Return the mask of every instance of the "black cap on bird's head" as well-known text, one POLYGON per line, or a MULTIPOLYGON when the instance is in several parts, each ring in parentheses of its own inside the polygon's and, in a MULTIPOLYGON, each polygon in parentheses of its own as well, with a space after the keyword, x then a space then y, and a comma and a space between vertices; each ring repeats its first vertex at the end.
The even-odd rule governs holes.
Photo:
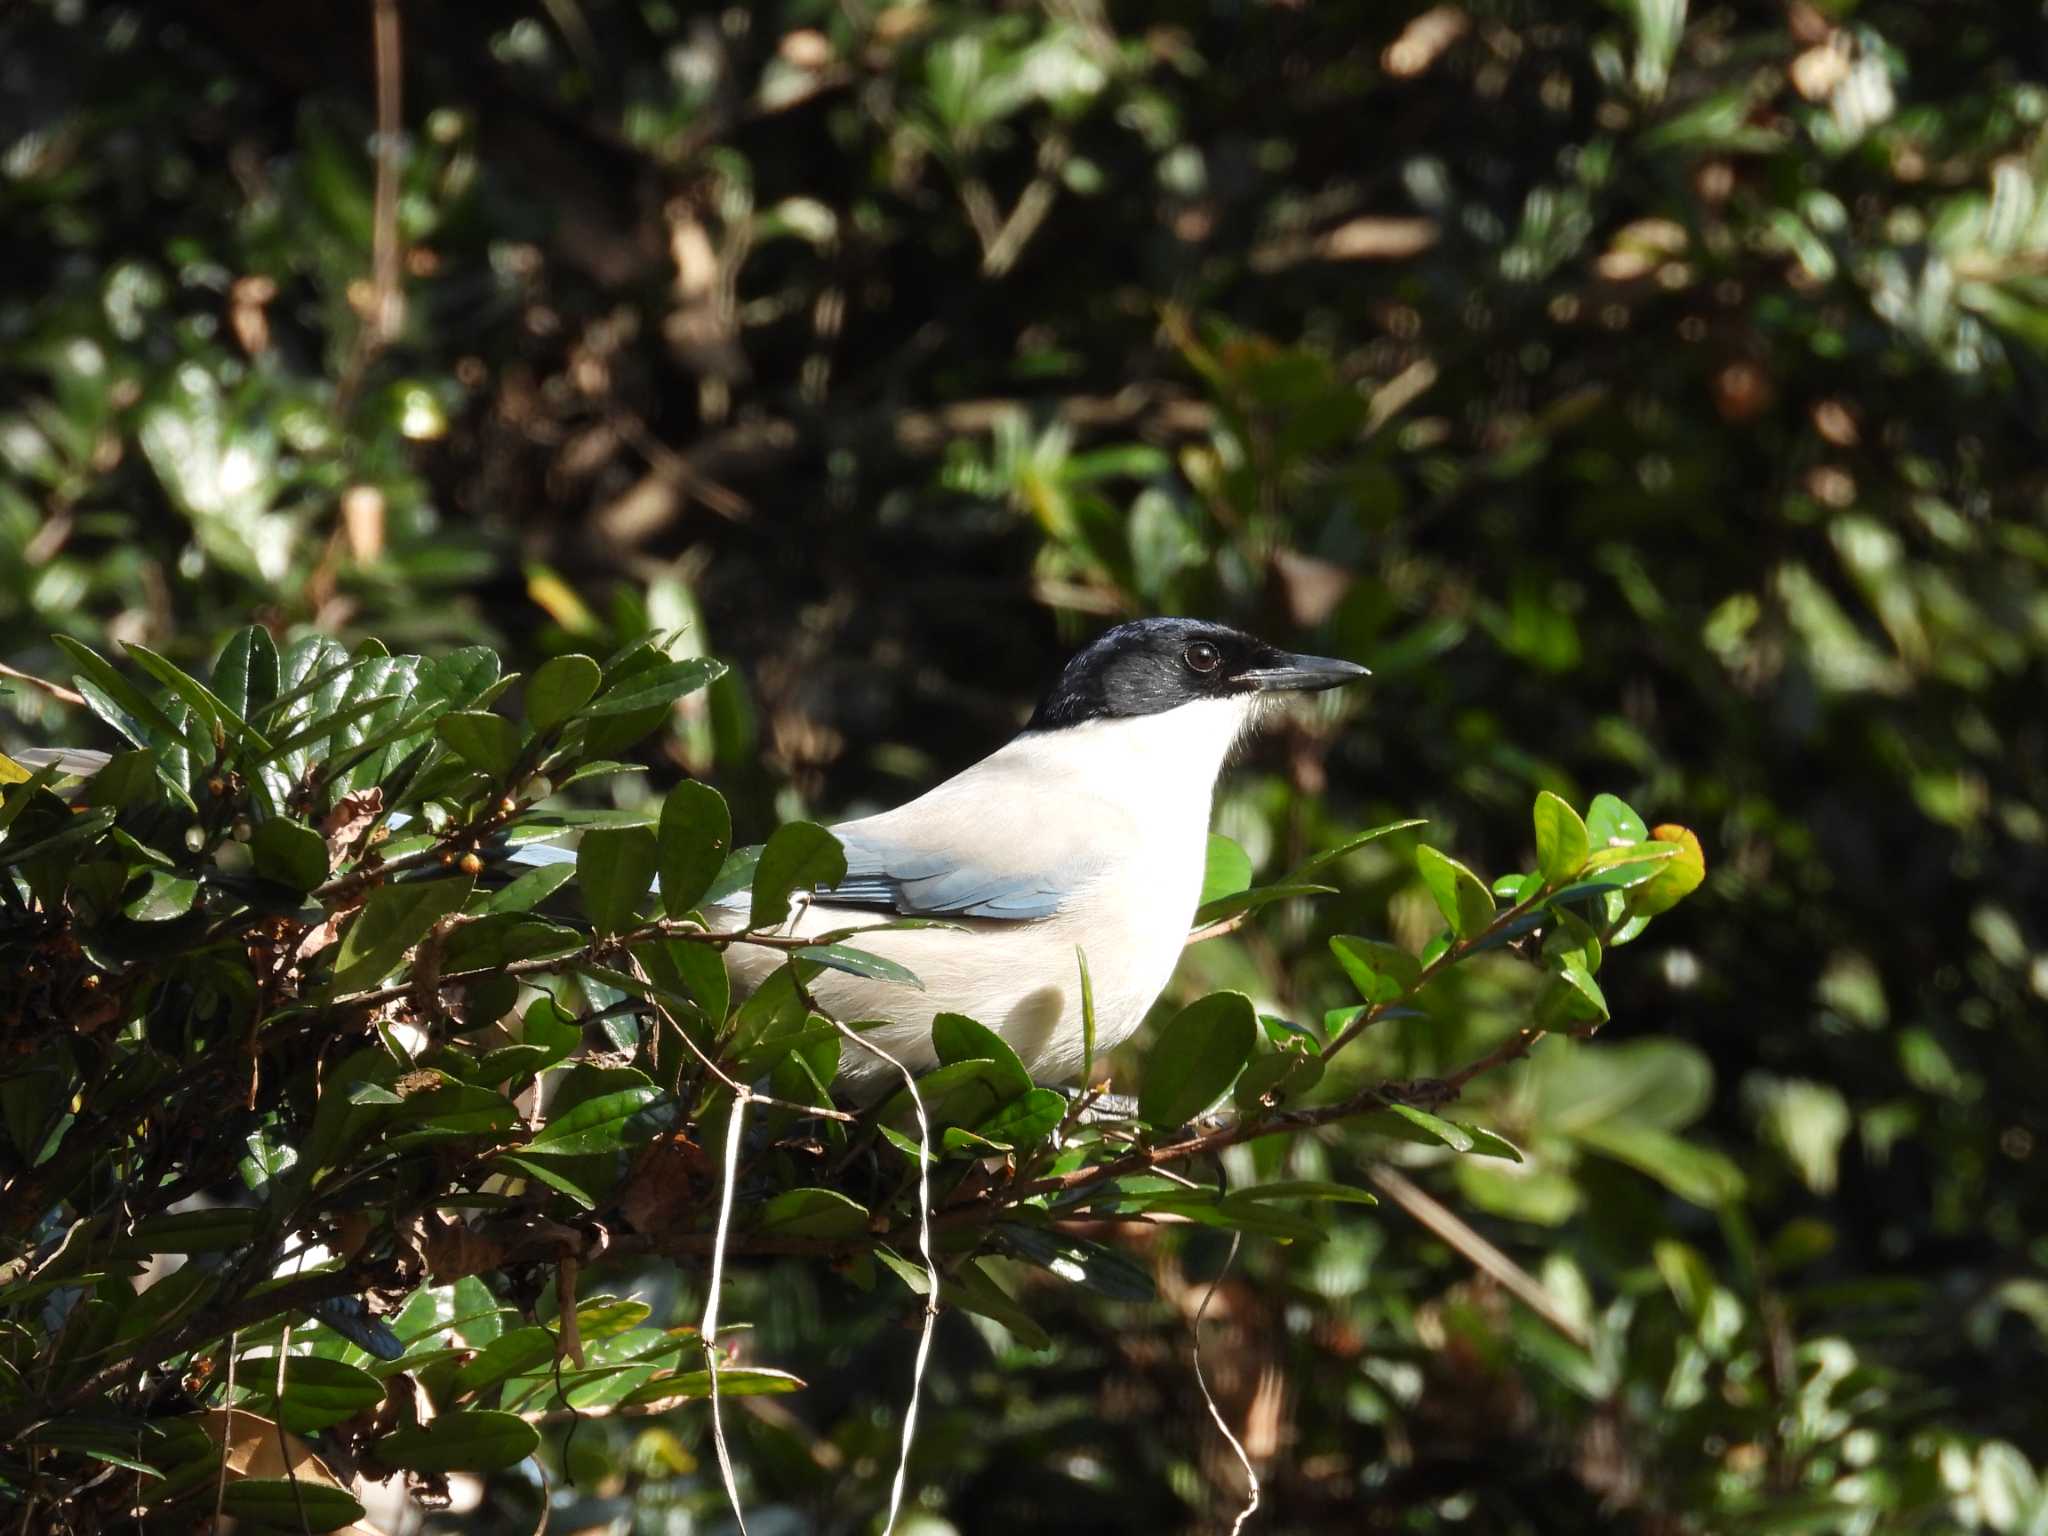
POLYGON ((1044 731, 1096 720, 1126 718, 1161 713, 1190 703, 1278 692, 1325 690, 1367 675, 1367 669, 1350 661, 1284 652, 1225 624, 1181 618, 1150 618, 1118 625, 1073 657, 1030 720, 1027 730, 1044 731))

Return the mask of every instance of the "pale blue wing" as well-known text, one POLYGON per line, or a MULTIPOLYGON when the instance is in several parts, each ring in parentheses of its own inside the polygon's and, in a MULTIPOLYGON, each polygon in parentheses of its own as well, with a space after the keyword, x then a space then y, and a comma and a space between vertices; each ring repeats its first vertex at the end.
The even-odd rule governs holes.
POLYGON ((832 904, 876 907, 911 916, 949 916, 1021 921, 1050 917, 1086 871, 1053 864, 1044 867, 994 868, 963 851, 920 849, 854 825, 833 828, 846 852, 847 875, 839 884, 818 891, 818 899, 832 904))

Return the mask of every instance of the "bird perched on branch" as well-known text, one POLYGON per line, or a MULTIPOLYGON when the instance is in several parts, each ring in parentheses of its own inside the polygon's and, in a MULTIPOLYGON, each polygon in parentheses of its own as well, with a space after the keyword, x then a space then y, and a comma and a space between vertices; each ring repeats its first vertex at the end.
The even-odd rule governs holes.
MULTIPOLYGON (((896 810, 832 826, 846 854, 847 876, 799 905, 783 931, 807 937, 909 917, 943 919, 950 926, 856 934, 845 942, 906 966, 924 988, 826 970, 808 984, 817 1002, 843 1020, 884 1020, 866 1037, 914 1069, 932 1065, 931 1022, 937 1012, 963 1013, 1003 1036, 1039 1083, 1068 1082, 1082 1070, 1084 1051, 1078 952, 1087 955, 1099 1050, 1111 1050, 1135 1031, 1172 976, 1200 898, 1214 785, 1229 755, 1279 693, 1329 689, 1367 674, 1349 661, 1287 653, 1221 624, 1161 617, 1120 624, 1074 656, 1016 739, 896 810)), ((774 949, 737 943, 726 952, 729 972, 744 987, 758 986, 785 958, 774 949)), ((887 1086, 887 1068, 865 1053, 847 1051, 840 1082, 857 1095, 887 1086)), ((707 915, 716 927, 745 922, 744 893, 707 915)))
MULTIPOLYGON (((1367 674, 1349 661, 1283 652, 1227 625, 1157 617, 1118 625, 1073 657, 1018 737, 899 809, 831 827, 846 853, 845 877, 800 897, 775 935, 809 937, 863 928, 847 942, 910 970, 922 985, 823 969, 806 984, 812 998, 844 1022, 874 1022, 865 1037, 914 1070, 932 1065, 931 1025, 938 1012, 963 1013, 1003 1036, 1039 1083, 1068 1082, 1083 1069, 1084 1045, 1079 956, 1087 956, 1099 1050, 1111 1050, 1134 1032, 1171 977, 1200 898, 1214 785, 1227 759, 1277 694, 1333 688, 1367 674), (905 919, 942 920, 926 927, 890 927, 905 919)), ((737 992, 755 989, 786 959, 782 948, 740 941, 724 951, 737 992)), ((840 1083, 859 1098, 888 1086, 891 1070, 867 1053, 847 1052, 840 1083)), ((90 775, 107 761, 104 753, 38 749, 14 754, 22 763, 90 775)), ((748 922, 749 893, 742 889, 704 913, 715 930, 736 933, 748 922)), ((570 850, 526 843, 508 855, 517 864, 574 860, 570 850)))

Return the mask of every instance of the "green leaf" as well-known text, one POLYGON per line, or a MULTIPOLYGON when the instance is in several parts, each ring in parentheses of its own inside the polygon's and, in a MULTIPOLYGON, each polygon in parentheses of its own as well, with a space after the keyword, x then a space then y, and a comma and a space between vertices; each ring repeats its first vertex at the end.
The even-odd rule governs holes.
POLYGON ((662 1097, 660 1090, 650 1083, 613 1090, 585 1100, 550 1121, 521 1151, 527 1157, 576 1156, 619 1149, 626 1145, 627 1123, 662 1097))
POLYGON ((76 1454, 149 1475, 160 1476, 173 1459, 165 1453, 167 1438, 163 1426, 144 1419, 86 1414, 73 1414, 43 1421, 33 1432, 33 1441, 39 1448, 76 1454), (158 1459, 154 1461, 141 1459, 142 1450, 158 1459))
POLYGON ((443 714, 432 723, 435 735, 464 761, 485 774, 495 783, 501 784, 509 778, 519 753, 519 735, 512 721, 490 711, 464 710, 443 714))
POLYGON ((574 714, 594 696, 600 683, 601 671, 595 660, 581 653, 554 657, 537 669, 526 688, 525 703, 526 717, 536 733, 545 733, 574 714))
POLYGON ((1681 826, 1663 825, 1653 830, 1654 846, 1668 845, 1678 849, 1674 856, 1659 865, 1651 879, 1635 889, 1628 898, 1627 909, 1632 918, 1648 918, 1665 912, 1689 895, 1703 883, 1705 876, 1704 856, 1696 834, 1681 826))
POLYGON ((228 639, 214 661, 210 675, 213 692, 239 716, 250 720, 276 697, 280 676, 278 651, 268 630, 258 624, 243 628, 228 639))
POLYGON ((198 738, 174 724, 159 705, 146 696, 97 653, 69 637, 58 634, 51 639, 81 669, 73 680, 91 684, 114 708, 112 715, 95 702, 95 711, 140 747, 179 746, 197 750, 198 738))
POLYGON ((1595 851, 1640 843, 1648 837, 1647 826, 1642 817, 1629 805, 1615 796, 1604 793, 1596 796, 1590 805, 1585 824, 1591 846, 1595 851))
POLYGON ((724 664, 705 658, 691 658, 680 662, 657 666, 626 676, 581 713, 589 716, 600 717, 666 707, 679 698, 699 690, 725 673, 724 664))
POLYGON ((1350 935, 1335 935, 1330 940, 1330 948, 1349 979, 1368 1003, 1383 1004, 1392 1002, 1414 987, 1419 980, 1421 965, 1416 957, 1392 944, 1350 935))
POLYGON ((405 1429, 370 1444, 366 1450, 384 1465, 426 1472, 485 1471, 515 1464, 534 1452, 540 1442, 537 1430, 513 1413, 482 1409, 455 1409, 439 1415, 426 1425, 405 1429))
POLYGON ((287 1531, 324 1532, 338 1530, 364 1519, 366 1511, 358 1501, 338 1487, 302 1475, 296 1479, 244 1478, 226 1482, 220 1494, 220 1511, 232 1518, 287 1531))
POLYGON ((685 779, 671 790, 663 802, 658 831, 661 898, 664 912, 671 918, 682 918, 702 901, 724 863, 731 838, 730 812, 722 796, 708 785, 685 779))
POLYGON ((1589 832, 1585 823, 1567 802, 1547 790, 1537 794, 1533 814, 1535 838, 1540 872, 1547 884, 1562 884, 1578 873, 1590 849, 1589 832))
POLYGON ((191 1254, 234 1250, 252 1241, 261 1225, 261 1213, 250 1209, 228 1207, 161 1214, 138 1221, 116 1250, 124 1254, 191 1254))
MULTIPOLYGON (((711 1375, 707 1369, 656 1377, 635 1387, 620 1400, 620 1406, 635 1407, 657 1403, 678 1402, 707 1399, 711 1392, 711 1375)), ((781 1395, 801 1390, 807 1383, 792 1373, 771 1368, 733 1366, 720 1368, 716 1374, 720 1398, 762 1395, 781 1395)))
POLYGON ((1396 832, 1426 825, 1426 820, 1410 818, 1378 826, 1349 838, 1334 846, 1314 854, 1287 875, 1284 883, 1292 884, 1304 881, 1310 876, 1354 852, 1369 843, 1396 832))
POLYGON ((1310 1180, 1288 1180, 1250 1186, 1233 1191, 1227 1198, 1236 1200, 1253 1201, 1288 1199, 1305 1199, 1372 1206, 1378 1204, 1377 1197, 1365 1190, 1332 1181, 1310 1180))
POLYGON ((469 876, 385 885, 373 891, 342 937, 330 988, 337 994, 373 985, 405 960, 408 952, 442 918, 460 909, 473 884, 469 876))
POLYGON ((570 1160, 565 1169, 553 1167, 543 1161, 527 1159, 512 1153, 499 1153, 489 1161, 491 1166, 506 1165, 567 1197, 585 1210, 594 1210, 603 1191, 590 1189, 584 1179, 572 1176, 584 1166, 570 1160))
POLYGON ((1325 1064, 1321 1057, 1302 1050, 1279 1050, 1253 1057, 1233 1087, 1233 1100, 1242 1111, 1253 1112, 1270 1096, 1275 1105, 1283 1105, 1313 1089, 1325 1074, 1325 1064))
POLYGON ((1198 905, 1204 906, 1220 899, 1245 891, 1250 884, 1252 873, 1251 861, 1241 846, 1231 839, 1220 834, 1211 833, 1208 838, 1204 878, 1198 905))
POLYGON ((1051 1336, 1038 1324, 974 1261, 957 1266, 945 1283, 944 1298, 949 1304, 986 1317, 1002 1325, 1027 1349, 1046 1349, 1052 1344, 1051 1336))
POLYGON ((820 1188, 787 1189, 771 1197, 763 1208, 756 1230, 762 1234, 831 1240, 848 1239, 867 1232, 871 1216, 867 1208, 837 1192, 820 1188))
POLYGON ((1576 1138, 1588 1148, 1634 1167, 1653 1178, 1684 1200, 1705 1207, 1714 1208, 1741 1197, 1747 1184, 1740 1168, 1724 1155, 1643 1123, 1617 1118, 1581 1128, 1576 1138))
POLYGON ((1053 1089, 1033 1087, 1021 1097, 1012 1101, 972 1128, 976 1135, 998 1145, 1019 1149, 1033 1145, 1048 1136, 1064 1119, 1068 1100, 1053 1089))
POLYGON ((1085 950, 1077 944, 1075 953, 1078 964, 1083 1052, 1081 1083, 1088 1086, 1096 1053, 1097 1021, 1092 988, 1092 983, 1085 950))
POLYGON ((1313 883, 1290 883, 1254 888, 1221 897, 1202 905, 1195 914, 1194 927, 1199 928, 1284 900, 1336 893, 1336 887, 1313 883))
POLYGON ((600 934, 618 933, 634 927, 655 875, 658 839, 650 827, 594 827, 583 834, 576 853, 578 890, 591 921, 600 934))
POLYGON ((1583 1016, 1605 1021, 1611 1017, 1604 993, 1592 975, 1579 963, 1568 960, 1559 966, 1555 974, 1584 1005, 1574 1009, 1583 1016))
POLYGON ((456 1393, 479 1394, 516 1376, 528 1374, 550 1363, 556 1358, 558 1348, 557 1335, 549 1329, 537 1326, 513 1328, 486 1344, 482 1350, 455 1372, 451 1383, 456 1393))
POLYGON ((923 984, 915 974, 898 962, 846 945, 837 943, 809 946, 793 951, 794 956, 834 970, 861 977, 898 983, 923 991, 923 984))
POLYGON ((527 912, 547 899, 575 874, 575 865, 567 863, 550 863, 532 867, 495 892, 491 893, 477 910, 479 914, 515 914, 527 912))
POLYGON ((753 875, 750 929, 772 929, 783 922, 788 912, 792 892, 836 884, 846 876, 845 854, 836 838, 823 827, 808 822, 791 822, 778 827, 764 847, 753 875))
POLYGON ((1377 1114, 1367 1117, 1364 1123, 1368 1129, 1384 1130, 1387 1117, 1413 1128, 1413 1132, 1401 1138, 1442 1144, 1462 1154, 1474 1151, 1475 1139, 1457 1124, 1411 1105, 1396 1103, 1388 1106, 1384 1115, 1377 1114))
MULTIPOLYGON (((337 1360, 308 1355, 293 1355, 286 1360, 283 1399, 275 1408, 277 1418, 287 1430, 303 1434, 336 1425, 383 1401, 384 1385, 368 1372, 337 1360)), ((276 1374, 274 1362, 264 1361, 257 1371, 255 1383, 264 1402, 274 1401, 276 1374)))
POLYGON ((256 873, 301 893, 309 892, 325 880, 329 871, 328 850, 320 833, 305 823, 282 817, 273 817, 256 827, 249 843, 256 873))
POLYGON ((1000 1069, 1000 1076, 994 1081, 1005 1102, 1030 1092, 1034 1084, 1016 1052, 998 1035, 973 1019, 960 1014, 947 1012, 935 1015, 932 1027, 932 1041, 939 1061, 943 1064, 979 1059, 994 1062, 1000 1069))
MULTIPOLYGON (((111 809, 102 809, 72 816, 52 830, 36 830, 25 821, 12 829, 6 840, 0 843, 0 867, 47 858, 53 854, 84 846, 98 839, 112 826, 117 813, 111 809)), ((64 881, 60 878, 57 885, 60 890, 64 881)))
MULTIPOLYGON (((981 1057, 946 1064, 917 1078, 917 1087, 929 1121, 935 1130, 948 1126, 975 1127, 987 1121, 997 1110, 1018 1097, 1009 1067, 981 1057)), ((912 1118, 910 1090, 906 1085, 887 1100, 876 1118, 896 1124, 909 1124, 912 1118)))
POLYGON ((1156 1288, 1150 1272, 1127 1255, 1090 1240, 1016 1223, 1005 1223, 995 1226, 991 1235, 998 1250, 1047 1270, 1062 1279, 1114 1300, 1148 1302, 1156 1299, 1156 1288))
POLYGON ((1418 846, 1416 857, 1417 866, 1436 904, 1458 937, 1469 939, 1481 933, 1491 924, 1496 912, 1495 900, 1478 876, 1461 863, 1426 845, 1418 846))
POLYGON ((133 660, 210 726, 218 726, 227 739, 260 758, 268 755, 270 748, 267 741, 210 689, 149 648, 130 642, 125 649, 133 660))
POLYGON ((1188 1005, 1163 1028, 1147 1057, 1139 1107, 1140 1118, 1160 1129, 1178 1127, 1199 1115, 1227 1091, 1253 1052, 1258 1034, 1257 1014, 1248 996, 1237 992, 1217 992, 1188 1005))

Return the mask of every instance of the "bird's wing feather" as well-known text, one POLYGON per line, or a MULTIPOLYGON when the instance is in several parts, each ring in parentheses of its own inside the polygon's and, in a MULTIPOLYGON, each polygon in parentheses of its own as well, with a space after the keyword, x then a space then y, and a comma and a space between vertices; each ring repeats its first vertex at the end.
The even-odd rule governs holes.
POLYGON ((832 904, 875 907, 915 916, 963 916, 1024 921, 1051 916, 1071 889, 1079 872, 1069 864, 1032 861, 1008 867, 987 860, 987 849, 962 848, 939 851, 917 847, 857 823, 834 828, 847 856, 847 876, 835 885, 818 890, 818 899, 832 904))
POLYGON ((824 902, 880 908, 909 916, 965 917, 1028 922, 1051 916, 1102 868, 1106 849, 1119 841, 1118 815, 1059 777, 1020 769, 1000 753, 897 810, 832 827, 847 855, 847 876, 817 896, 824 902))

